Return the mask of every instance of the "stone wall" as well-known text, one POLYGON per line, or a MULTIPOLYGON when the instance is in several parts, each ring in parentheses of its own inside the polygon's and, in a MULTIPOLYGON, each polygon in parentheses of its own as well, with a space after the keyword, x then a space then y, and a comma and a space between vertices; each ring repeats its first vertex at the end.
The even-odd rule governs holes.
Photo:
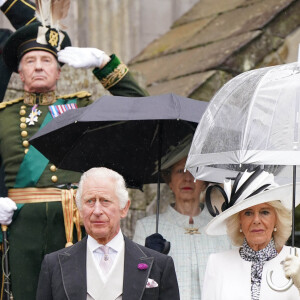
POLYGON ((117 54, 126 62, 127 62, 136 55, 153 40, 168 31, 173 22, 195 4, 198 0, 123 0, 79 0, 74 2, 78 5, 78 23, 77 33, 73 37, 78 36, 77 45, 84 46, 90 46, 99 48, 109 53, 113 52, 117 54))
MULTIPOLYGON (((96 47, 110 53, 115 53, 122 58, 124 62, 127 62, 135 56, 152 41, 168 31, 173 22, 195 4, 198 0, 119 0, 71 0, 71 4, 68 16, 63 22, 66 27, 74 46, 89 47, 96 47)), ((5 27, 13 29, 7 19, 1 15, 0 20, 0 27, 5 27)))

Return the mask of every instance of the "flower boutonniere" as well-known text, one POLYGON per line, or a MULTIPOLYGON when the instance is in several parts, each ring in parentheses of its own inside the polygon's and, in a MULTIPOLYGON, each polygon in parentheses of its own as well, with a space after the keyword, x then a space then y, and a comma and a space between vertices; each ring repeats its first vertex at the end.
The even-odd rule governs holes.
POLYGON ((138 266, 139 271, 140 270, 144 270, 148 269, 148 265, 144 263, 139 263, 138 266))

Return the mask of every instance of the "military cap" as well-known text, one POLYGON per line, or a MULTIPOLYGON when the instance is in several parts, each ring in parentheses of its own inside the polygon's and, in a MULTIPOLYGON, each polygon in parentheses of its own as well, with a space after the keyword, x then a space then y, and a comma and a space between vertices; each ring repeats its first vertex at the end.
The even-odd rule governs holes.
POLYGON ((35 5, 32 1, 28 0, 22 0, 18 1, 14 0, 6 0, 0 9, 8 19, 15 29, 19 29, 21 27, 25 25, 27 25, 35 21, 36 19, 35 14, 36 8, 35 10, 35 5))
POLYGON ((50 28, 50 26, 44 26, 39 22, 34 22, 30 24, 20 28, 11 35, 8 39, 4 47, 3 52, 3 59, 8 68, 15 72, 18 72, 18 66, 20 61, 24 54, 30 51, 37 50, 41 50, 49 52, 57 58, 57 52, 62 49, 72 44, 68 35, 65 31, 57 30, 54 28, 50 28))

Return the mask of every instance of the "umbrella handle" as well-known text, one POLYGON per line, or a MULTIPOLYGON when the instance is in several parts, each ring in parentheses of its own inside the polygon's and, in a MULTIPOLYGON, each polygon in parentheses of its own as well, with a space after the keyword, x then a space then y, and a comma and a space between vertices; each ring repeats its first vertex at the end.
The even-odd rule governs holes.
MULTIPOLYGON (((291 279, 284 285, 279 287, 274 284, 272 280, 273 270, 268 270, 267 274, 266 275, 267 282, 270 288, 274 289, 273 290, 281 292, 284 291, 288 290, 293 284, 293 280, 291 279)), ((292 254, 293 249, 296 254, 296 250, 297 249, 292 247, 290 251, 291 255, 292 254)))
POLYGON ((288 290, 293 284, 293 283, 292 279, 288 279, 290 280, 284 285, 279 287, 275 285, 272 281, 272 278, 273 270, 269 270, 267 273, 267 282, 270 288, 274 289, 273 290, 281 292, 284 291, 288 290))

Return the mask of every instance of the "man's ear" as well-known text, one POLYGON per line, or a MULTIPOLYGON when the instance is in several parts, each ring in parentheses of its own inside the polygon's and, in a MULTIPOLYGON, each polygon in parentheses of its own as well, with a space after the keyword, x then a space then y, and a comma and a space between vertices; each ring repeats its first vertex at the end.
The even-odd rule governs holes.
POLYGON ((131 202, 129 199, 128 200, 124 208, 122 209, 121 210, 121 218, 125 218, 127 215, 131 202))
POLYGON ((18 71, 21 81, 24 83, 24 76, 21 70, 18 71))
POLYGON ((57 80, 57 82, 60 77, 61 72, 61 68, 58 69, 58 74, 56 80, 57 80))

